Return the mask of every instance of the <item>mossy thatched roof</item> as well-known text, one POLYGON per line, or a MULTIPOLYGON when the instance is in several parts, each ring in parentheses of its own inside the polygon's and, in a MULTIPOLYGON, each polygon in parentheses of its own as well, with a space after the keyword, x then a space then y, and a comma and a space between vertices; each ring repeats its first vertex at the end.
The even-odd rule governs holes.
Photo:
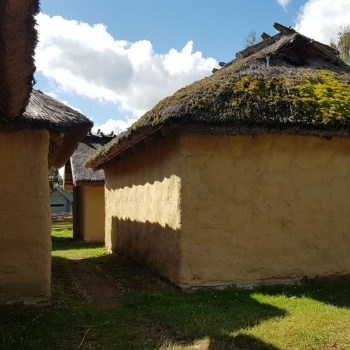
POLYGON ((104 184, 104 172, 102 169, 95 172, 91 169, 85 168, 86 161, 91 158, 94 154, 98 150, 112 140, 113 137, 101 134, 91 134, 87 136, 79 143, 77 148, 73 154, 70 158, 69 165, 65 167, 65 186, 73 184, 76 186, 83 185, 93 185, 104 184), (66 173, 70 171, 70 174, 66 173), (67 183, 68 180, 71 183, 67 183))
POLYGON ((175 94, 164 99, 142 117, 125 132, 121 134, 99 151, 87 166, 98 169, 106 162, 156 130, 165 127, 204 133, 219 134, 256 134, 270 132, 287 132, 325 136, 350 135, 350 68, 337 55, 336 51, 328 46, 312 40, 288 28, 276 25, 282 32, 238 53, 235 59, 209 77, 196 82, 179 90, 175 94))
POLYGON ((0 105, 0 122, 17 118, 21 116, 28 101, 30 93, 32 89, 33 75, 35 70, 34 57, 34 52, 37 41, 37 32, 35 28, 35 16, 39 10, 39 0, 0 0, 0 105))

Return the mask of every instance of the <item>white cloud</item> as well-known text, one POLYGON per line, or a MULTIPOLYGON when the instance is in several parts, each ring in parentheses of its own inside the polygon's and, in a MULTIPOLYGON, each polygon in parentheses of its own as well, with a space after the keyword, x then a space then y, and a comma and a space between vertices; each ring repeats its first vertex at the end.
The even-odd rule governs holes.
POLYGON ((277 0, 277 3, 283 7, 284 11, 286 11, 288 4, 293 0, 277 0))
POLYGON ((99 129, 102 133, 109 134, 113 131, 116 134, 118 134, 125 130, 134 123, 137 119, 126 117, 126 120, 116 120, 110 119, 105 123, 101 125, 97 125, 92 128, 92 130, 95 134, 99 129))
POLYGON ((59 16, 52 17, 40 13, 37 17, 39 36, 39 43, 36 50, 36 62, 37 70, 45 76, 56 83, 61 91, 74 93, 91 98, 119 103, 122 110, 130 112, 135 116, 139 116, 154 106, 158 101, 182 87, 211 74, 212 68, 219 66, 214 58, 203 58, 201 52, 193 52, 193 42, 189 41, 180 52, 174 49, 165 54, 155 54, 151 42, 144 40, 133 43, 122 40, 116 40, 107 32, 107 28, 102 24, 91 25, 74 21, 68 21, 59 16))
POLYGON ((350 0, 308 0, 301 8, 297 20, 295 28, 297 31, 309 37, 329 45, 331 38, 337 38, 340 27, 350 25, 350 0))

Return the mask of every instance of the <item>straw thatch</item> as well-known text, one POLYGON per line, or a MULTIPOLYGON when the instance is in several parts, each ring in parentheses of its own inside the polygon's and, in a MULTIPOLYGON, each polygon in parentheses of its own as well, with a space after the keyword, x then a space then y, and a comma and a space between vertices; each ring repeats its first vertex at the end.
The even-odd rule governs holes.
POLYGON ((79 141, 84 138, 91 128, 93 124, 87 117, 58 101, 46 95, 39 91, 33 90, 30 96, 28 104, 24 112, 20 118, 16 118, 9 122, 5 123, 0 123, 0 132, 10 132, 22 130, 50 130, 49 167, 53 166, 58 168, 64 165, 76 148, 79 141))
POLYGON ((33 83, 33 75, 35 71, 34 56, 34 52, 37 41, 37 32, 35 28, 35 16, 39 10, 39 0, 0 0, 0 77, 0 121, 10 120, 21 116, 27 104, 33 83))
POLYGON ((79 143, 77 148, 66 165, 65 170, 65 185, 73 185, 77 186, 84 185, 92 185, 94 186, 99 185, 103 185, 105 178, 103 169, 95 172, 85 167, 86 161, 92 157, 98 150, 112 140, 113 136, 109 136, 101 134, 90 134, 83 140, 79 143))
POLYGON ((350 135, 350 68, 338 56, 336 51, 330 47, 310 39, 288 28, 275 24, 280 33, 267 39, 260 43, 238 53, 235 60, 225 65, 211 76, 179 90, 173 95, 161 101, 135 123, 125 132, 121 134, 97 153, 87 165, 95 169, 149 135, 161 128, 187 130, 194 132, 217 134, 257 134, 271 132, 282 132, 323 136, 350 135))

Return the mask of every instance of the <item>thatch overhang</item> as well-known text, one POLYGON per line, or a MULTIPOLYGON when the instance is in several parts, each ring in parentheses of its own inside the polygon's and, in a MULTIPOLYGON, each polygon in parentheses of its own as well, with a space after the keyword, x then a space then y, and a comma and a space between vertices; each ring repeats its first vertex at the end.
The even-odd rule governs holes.
POLYGON ((39 11, 39 0, 0 0, 0 77, 0 121, 3 122, 16 118, 20 118, 28 102, 34 79, 33 75, 35 71, 34 56, 34 52, 37 42, 37 32, 35 28, 36 21, 35 16, 39 11))
POLYGON ((60 102, 46 95, 39 91, 32 90, 28 104, 24 112, 20 118, 15 118, 10 122, 0 123, 0 132, 4 133, 25 130, 48 130, 50 133, 50 144, 48 166, 59 168, 63 166, 75 150, 79 141, 85 137, 93 125, 93 122, 82 114, 60 102))
POLYGON ((113 139, 113 136, 109 136, 102 133, 97 134, 90 134, 83 139, 78 145, 78 147, 67 162, 65 167, 64 186, 79 186, 83 185, 92 186, 99 186, 104 185, 105 176, 102 169, 95 172, 91 169, 85 168, 86 161, 92 157, 100 148, 104 146, 113 139))
POLYGON ((174 130, 178 130, 209 134, 234 135, 256 135, 264 133, 288 133, 326 137, 339 136, 350 136, 350 68, 339 57, 334 49, 304 36, 291 29, 275 24, 280 33, 265 40, 238 53, 235 60, 225 65, 209 77, 196 82, 179 90, 175 94, 164 99, 137 121, 125 132, 121 134, 97 152, 92 160, 86 166, 96 169, 103 168, 105 163, 124 152, 137 143, 159 130, 168 133, 174 130))

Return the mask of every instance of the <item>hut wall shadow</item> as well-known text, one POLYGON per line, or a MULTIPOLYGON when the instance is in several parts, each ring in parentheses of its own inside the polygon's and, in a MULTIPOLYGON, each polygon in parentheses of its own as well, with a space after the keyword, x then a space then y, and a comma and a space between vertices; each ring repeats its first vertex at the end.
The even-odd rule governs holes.
MULTIPOLYGON (((278 348, 269 343, 264 342, 261 340, 255 337, 243 334, 240 334, 233 339, 232 344, 234 348, 244 350, 242 349, 249 350, 253 349, 266 350, 278 350, 278 348)), ((216 347, 211 347, 208 349, 216 349, 216 347)))
POLYGON ((260 302, 254 299, 251 291, 228 288, 224 290, 204 290, 188 293, 179 291, 171 293, 167 292, 161 293, 142 293, 138 299, 133 298, 127 305, 132 308, 139 307, 143 316, 156 323, 158 329, 165 329, 171 327, 172 332, 166 332, 163 338, 165 343, 184 345, 190 346, 195 344, 198 339, 209 339, 208 345, 202 349, 276 349, 275 347, 254 336, 239 333, 249 330, 270 319, 283 317, 287 315, 286 311, 272 305, 260 302), (235 337, 229 334, 238 332, 235 337))
MULTIPOLYGON (((96 324, 102 323, 104 327, 97 327, 92 330, 93 337, 108 339, 115 339, 116 332, 127 333, 133 332, 134 336, 129 339, 123 338, 124 344, 115 343, 116 348, 135 348, 141 345, 157 344, 157 348, 168 344, 186 346, 192 346, 202 339, 205 346, 200 348, 209 350, 220 349, 250 349, 277 350, 278 348, 256 337, 243 333, 260 324, 273 318, 286 316, 286 312, 278 307, 260 302, 252 297, 253 291, 233 288, 228 288, 224 290, 202 290, 191 293, 183 292, 165 283, 144 268, 119 255, 107 255, 100 257, 85 259, 87 266, 103 266, 103 271, 118 284, 116 288, 118 302, 117 306, 110 308, 100 308, 90 305, 89 293, 79 286, 80 280, 71 260, 59 257, 53 257, 53 312, 47 310, 45 317, 48 323, 57 318, 57 313, 64 314, 70 309, 71 305, 80 310, 73 322, 86 322, 85 308, 91 308, 99 313, 94 316, 96 324), (230 336, 231 332, 238 332, 237 336, 230 336), (120 292, 126 287, 127 293, 120 292)), ((61 327, 68 329, 75 325, 62 322, 61 327)), ((54 331, 53 337, 58 337, 58 332, 54 331)), ((89 344, 89 335, 84 343, 89 344)))
POLYGON ((176 284, 178 284, 181 278, 181 261, 180 238, 180 230, 175 230, 167 225, 163 226, 157 223, 152 223, 148 221, 144 222, 140 222, 129 220, 125 220, 114 217, 112 219, 112 233, 111 240, 112 252, 125 256, 176 284))
POLYGON ((68 250, 72 249, 76 250, 81 249, 87 250, 85 249, 91 249, 100 248, 104 246, 104 243, 100 242, 85 242, 78 240, 74 238, 60 237, 52 237, 52 251, 68 250))
POLYGON ((345 275, 347 276, 318 277, 310 279, 306 279, 299 285, 287 285, 261 286, 256 288, 257 292, 265 295, 274 296, 284 295, 288 297, 305 298, 313 299, 313 300, 339 307, 350 309, 350 300, 349 296, 350 284, 350 275, 345 275))

